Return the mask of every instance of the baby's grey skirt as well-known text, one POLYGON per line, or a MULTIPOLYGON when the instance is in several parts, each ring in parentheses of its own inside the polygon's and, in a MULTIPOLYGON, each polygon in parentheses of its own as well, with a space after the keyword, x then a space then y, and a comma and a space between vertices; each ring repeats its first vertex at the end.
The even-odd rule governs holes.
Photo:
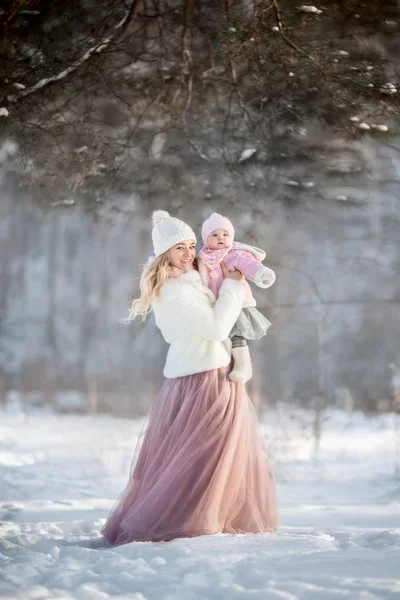
POLYGON ((258 339, 265 335, 271 324, 268 319, 261 314, 255 307, 242 308, 237 320, 230 333, 230 337, 237 336, 243 337, 247 340, 253 340, 258 339))

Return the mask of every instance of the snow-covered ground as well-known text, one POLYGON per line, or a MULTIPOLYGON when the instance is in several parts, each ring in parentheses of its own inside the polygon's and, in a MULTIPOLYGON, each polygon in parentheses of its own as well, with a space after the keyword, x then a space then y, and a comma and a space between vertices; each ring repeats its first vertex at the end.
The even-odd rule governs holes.
POLYGON ((370 418, 360 414, 330 410, 325 414, 319 453, 315 458, 312 431, 312 413, 282 406, 263 417, 263 431, 270 444, 272 460, 277 477, 282 525, 275 535, 219 535, 177 540, 166 543, 134 543, 114 549, 98 547, 99 532, 107 514, 126 482, 135 442, 144 422, 101 416, 58 416, 50 414, 0 414, 0 597, 25 600, 88 599, 172 600, 255 599, 270 600, 367 600, 400 598, 400 476, 395 476, 399 425, 393 415, 370 418))

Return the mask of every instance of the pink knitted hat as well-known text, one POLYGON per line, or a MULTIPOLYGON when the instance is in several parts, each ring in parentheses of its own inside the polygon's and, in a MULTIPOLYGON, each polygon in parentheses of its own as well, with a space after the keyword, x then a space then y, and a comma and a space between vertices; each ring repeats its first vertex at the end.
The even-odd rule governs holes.
POLYGON ((207 238, 214 230, 219 229, 223 229, 227 231, 230 235, 233 241, 235 231, 231 221, 227 218, 217 213, 212 213, 210 217, 203 223, 202 230, 202 235, 203 241, 205 246, 207 246, 207 238))

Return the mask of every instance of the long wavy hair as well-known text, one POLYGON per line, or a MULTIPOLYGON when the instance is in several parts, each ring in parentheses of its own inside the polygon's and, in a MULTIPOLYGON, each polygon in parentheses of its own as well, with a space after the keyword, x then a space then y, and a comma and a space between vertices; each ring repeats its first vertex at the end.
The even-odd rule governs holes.
POLYGON ((168 250, 154 259, 144 266, 140 280, 140 297, 133 300, 130 309, 128 317, 123 321, 128 323, 140 315, 144 322, 146 317, 152 310, 152 300, 159 295, 161 287, 168 278, 173 276, 170 264, 170 251, 168 250))

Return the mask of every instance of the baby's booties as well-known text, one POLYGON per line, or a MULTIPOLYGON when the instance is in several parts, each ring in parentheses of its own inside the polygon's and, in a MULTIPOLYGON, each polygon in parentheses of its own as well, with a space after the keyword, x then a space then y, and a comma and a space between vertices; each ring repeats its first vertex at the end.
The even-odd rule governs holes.
POLYGON ((252 365, 249 348, 246 344, 246 346, 236 347, 232 349, 232 355, 234 363, 233 368, 229 375, 229 379, 233 381, 239 381, 246 382, 252 378, 253 373, 252 369, 252 365))

